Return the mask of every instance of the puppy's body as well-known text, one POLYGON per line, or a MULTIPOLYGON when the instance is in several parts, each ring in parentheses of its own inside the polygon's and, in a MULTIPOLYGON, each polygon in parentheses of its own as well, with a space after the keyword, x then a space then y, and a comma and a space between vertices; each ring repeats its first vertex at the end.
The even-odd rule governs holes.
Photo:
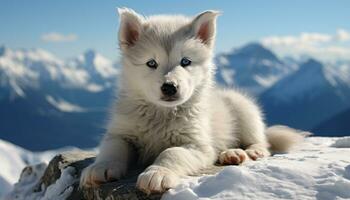
MULTIPOLYGON (((161 192, 178 184, 179 177, 193 173, 218 161, 222 164, 240 164, 245 160, 268 156, 268 141, 281 151, 286 150, 275 141, 267 140, 266 131, 261 112, 257 105, 248 97, 234 90, 224 90, 216 88, 214 81, 215 68, 212 62, 212 52, 215 35, 215 22, 217 13, 212 11, 205 12, 192 19, 173 16, 160 16, 148 18, 143 18, 129 9, 120 10, 121 22, 119 37, 122 54, 122 70, 118 98, 113 109, 108 131, 103 140, 100 147, 100 152, 94 164, 85 169, 82 175, 81 186, 95 186, 102 182, 120 178, 126 172, 129 165, 137 163, 150 166, 139 176, 137 186, 145 192, 161 192), (164 84, 174 91, 170 96, 168 90, 163 90, 164 84)), ((273 138, 282 139, 286 147, 297 141, 291 138, 301 138, 291 130, 281 128, 285 134, 284 138, 278 137, 277 129, 273 129, 273 138)))
POLYGON ((118 135, 136 147, 139 164, 150 164, 161 152, 170 147, 188 145, 203 146, 207 146, 208 156, 215 160, 216 156, 209 156, 213 153, 217 153, 230 148, 238 148, 242 146, 246 147, 252 144, 259 143, 266 145, 265 130, 259 109, 250 99, 234 91, 226 91, 213 88, 208 88, 202 96, 196 100, 190 101, 179 107, 173 108, 165 108, 154 105, 139 99, 133 99, 125 97, 121 97, 116 106, 109 130, 111 135, 118 135))

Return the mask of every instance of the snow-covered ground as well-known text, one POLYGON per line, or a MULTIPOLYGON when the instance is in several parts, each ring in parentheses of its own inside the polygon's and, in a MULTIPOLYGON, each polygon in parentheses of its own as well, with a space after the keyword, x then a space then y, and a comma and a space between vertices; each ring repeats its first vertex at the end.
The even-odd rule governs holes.
MULTIPOLYGON (((200 177, 190 177, 184 180, 184 182, 176 188, 170 190, 164 195, 162 200, 191 200, 200 199, 204 200, 215 199, 240 199, 300 199, 339 200, 350 199, 350 137, 334 138, 310 137, 288 154, 278 154, 271 157, 255 161, 247 162, 240 166, 228 166, 218 173, 214 175, 208 175, 200 177)), ((9 190, 12 186, 13 180, 17 180, 19 173, 26 163, 25 160, 29 163, 36 161, 48 161, 57 151, 53 151, 42 153, 29 153, 25 150, 0 140, 1 165, 0 176, 0 184, 3 194, 9 190)), ((72 170, 68 168, 62 172, 62 176, 56 183, 48 187, 45 194, 35 194, 38 199, 63 199, 71 191, 66 190, 62 192, 60 188, 67 188, 67 184, 72 178, 69 171, 72 170)), ((30 194, 24 194, 26 186, 31 187, 27 184, 17 186, 27 198, 30 194)), ((42 173, 43 169, 37 171, 42 173)))
POLYGON ((48 163, 57 153, 65 151, 70 150, 75 148, 65 148, 61 149, 42 152, 32 152, 15 145, 3 140, 0 140, 0 199, 7 193, 11 191, 13 187, 13 184, 17 182, 19 178, 20 174, 22 170, 25 166, 34 164, 43 163, 48 163))
POLYGON ((172 190, 163 196, 163 200, 168 200, 221 199, 279 199, 320 199, 318 200, 350 199, 350 137, 338 138, 329 138, 313 137, 308 139, 289 154, 281 154, 254 162, 248 162, 241 166, 228 166, 215 175, 210 175, 197 178, 191 178, 186 180, 183 184, 172 190))

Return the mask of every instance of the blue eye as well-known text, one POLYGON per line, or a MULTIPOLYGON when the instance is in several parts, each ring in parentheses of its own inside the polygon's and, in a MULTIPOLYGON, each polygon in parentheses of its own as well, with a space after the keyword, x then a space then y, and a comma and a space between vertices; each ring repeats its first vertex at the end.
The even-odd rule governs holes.
POLYGON ((189 66, 191 64, 191 60, 189 60, 189 59, 185 57, 181 59, 180 65, 183 67, 189 66))
POLYGON ((155 69, 158 67, 158 63, 153 59, 150 60, 145 64, 149 67, 155 69))

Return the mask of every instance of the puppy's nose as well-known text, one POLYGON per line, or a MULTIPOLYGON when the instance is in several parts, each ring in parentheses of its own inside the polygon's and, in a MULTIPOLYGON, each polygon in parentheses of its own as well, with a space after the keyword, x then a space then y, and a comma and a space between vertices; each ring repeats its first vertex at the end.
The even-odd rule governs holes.
POLYGON ((172 96, 176 94, 177 92, 177 86, 172 82, 166 82, 168 83, 164 83, 161 87, 161 90, 164 95, 167 96, 172 96))

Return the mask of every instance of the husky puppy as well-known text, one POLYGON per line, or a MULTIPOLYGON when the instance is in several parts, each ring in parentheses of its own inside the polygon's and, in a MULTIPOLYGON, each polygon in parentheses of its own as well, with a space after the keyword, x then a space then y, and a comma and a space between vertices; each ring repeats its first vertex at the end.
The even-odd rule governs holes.
POLYGON ((215 11, 206 11, 192 18, 181 16, 158 16, 144 17, 130 9, 124 8, 118 10, 120 18, 119 43, 122 55, 122 68, 116 103, 111 112, 111 119, 105 135, 100 146, 100 151, 95 162, 83 171, 80 183, 82 187, 95 187, 102 183, 118 179, 125 175, 130 165, 141 164, 149 166, 144 172, 139 175, 136 186, 145 193, 162 192, 179 184, 179 178, 196 172, 217 162, 221 164, 240 164, 245 161, 269 156, 271 151, 285 151, 302 137, 293 130, 286 127, 276 127, 266 129, 261 111, 251 98, 234 90, 223 90, 216 87, 214 81, 215 67, 212 61, 215 35, 216 31, 216 19, 219 13, 215 11))

